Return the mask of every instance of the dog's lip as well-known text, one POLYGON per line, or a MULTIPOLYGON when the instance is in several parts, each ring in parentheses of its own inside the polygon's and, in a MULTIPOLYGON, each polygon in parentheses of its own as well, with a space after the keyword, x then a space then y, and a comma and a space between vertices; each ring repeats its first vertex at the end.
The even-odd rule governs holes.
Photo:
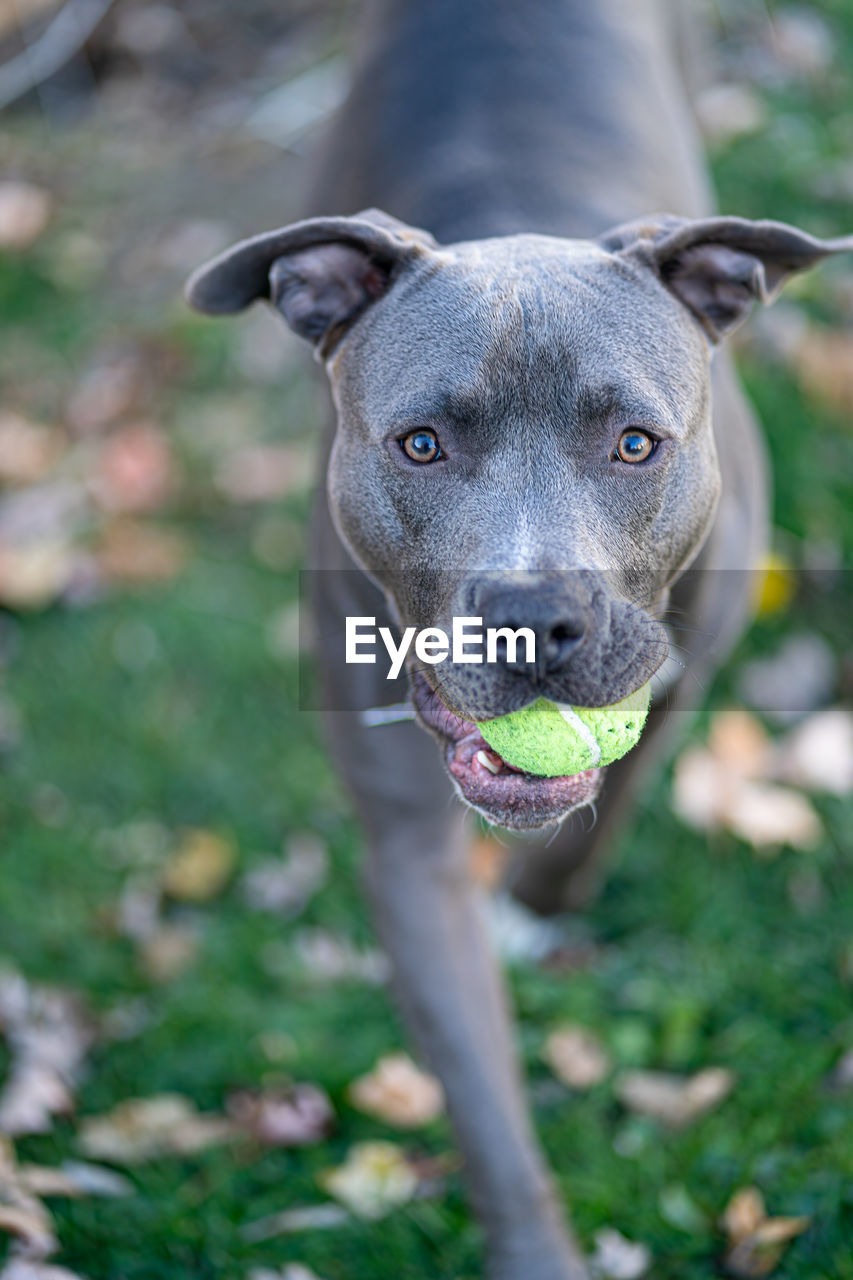
POLYGON ((463 799, 497 825, 514 829, 533 829, 559 821, 570 811, 594 800, 599 788, 602 769, 591 769, 577 774, 554 777, 536 776, 511 766, 487 745, 475 723, 463 719, 448 708, 421 671, 413 670, 411 674, 412 701, 418 718, 424 726, 438 736, 443 745, 445 764, 463 799))

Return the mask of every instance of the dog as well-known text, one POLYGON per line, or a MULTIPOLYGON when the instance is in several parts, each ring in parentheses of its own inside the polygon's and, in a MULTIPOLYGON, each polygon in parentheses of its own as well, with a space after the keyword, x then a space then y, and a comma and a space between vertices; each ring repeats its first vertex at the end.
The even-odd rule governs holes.
POLYGON ((750 578, 767 540, 767 483, 761 439, 721 344, 756 302, 769 303, 790 275, 853 245, 852 238, 824 242, 782 223, 716 216, 678 67, 677 33, 662 2, 478 0, 384 0, 373 12, 352 91, 334 129, 314 198, 317 215, 240 243, 197 271, 187 286, 190 304, 207 314, 233 314, 261 299, 311 344, 329 375, 335 412, 312 532, 313 595, 330 746, 366 830, 368 891, 407 1026, 443 1086, 475 1209, 483 1226, 491 1280, 584 1280, 588 1273, 531 1129, 503 991, 467 866, 465 807, 447 802, 452 789, 498 827, 557 836, 524 845, 514 888, 517 898, 544 912, 582 903, 594 883, 599 855, 664 738, 660 715, 635 750, 615 766, 544 779, 512 769, 487 749, 476 724, 543 698, 576 705, 609 706, 651 679, 679 638, 687 653, 670 697, 687 704, 700 675, 722 660, 750 614, 750 578), (435 664, 410 659, 406 679, 417 722, 363 714, 393 700, 381 665, 340 660, 345 619, 366 618, 391 628, 448 628, 460 616, 534 633, 537 659, 435 664), (562 819, 595 801, 601 813, 595 828, 562 819))

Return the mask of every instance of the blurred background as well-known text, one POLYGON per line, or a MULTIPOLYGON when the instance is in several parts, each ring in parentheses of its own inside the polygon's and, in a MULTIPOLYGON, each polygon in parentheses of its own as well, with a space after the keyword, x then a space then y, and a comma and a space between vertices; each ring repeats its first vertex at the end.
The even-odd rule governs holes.
MULTIPOLYGON (((179 292, 189 270, 234 239, 298 217, 324 123, 344 98, 358 4, 332 0, 173 0, 0 0, 0 1275, 5 1280, 178 1280, 344 1280, 353 1277, 474 1277, 480 1242, 467 1212, 439 1089, 408 1057, 358 889, 359 833, 320 744, 316 721, 297 706, 298 572, 326 395, 298 342, 264 310, 221 325, 188 314, 179 292)), ((537 1125, 600 1277, 694 1280, 723 1275, 846 1280, 853 1274, 853 658, 849 583, 853 536, 853 261, 839 261, 808 275, 747 327, 738 347, 743 378, 764 422, 776 480, 774 554, 760 587, 759 616, 668 769, 645 795, 601 896, 583 918, 532 928, 499 893, 505 850, 484 832, 471 854, 510 975, 537 1125)), ((820 236, 853 232, 853 2, 799 5, 723 0, 709 6, 696 103, 724 212, 789 220, 820 236)))

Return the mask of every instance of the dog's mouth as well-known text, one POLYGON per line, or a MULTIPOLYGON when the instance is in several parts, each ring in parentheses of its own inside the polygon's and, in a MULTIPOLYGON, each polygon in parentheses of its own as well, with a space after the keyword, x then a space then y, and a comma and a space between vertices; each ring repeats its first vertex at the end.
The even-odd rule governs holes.
POLYGON ((502 827, 518 830, 534 829, 559 821, 571 811, 594 800, 598 792, 603 770, 598 768, 571 775, 548 777, 533 775, 509 764, 486 743, 475 723, 463 719, 448 709, 420 671, 411 671, 412 700, 418 720, 438 738, 443 748, 446 767, 462 798, 490 821, 502 827))

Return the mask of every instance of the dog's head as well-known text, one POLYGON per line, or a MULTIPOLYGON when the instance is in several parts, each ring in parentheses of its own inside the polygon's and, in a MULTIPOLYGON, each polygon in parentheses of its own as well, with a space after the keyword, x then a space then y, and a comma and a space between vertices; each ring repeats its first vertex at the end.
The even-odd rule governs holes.
POLYGON ((440 246, 429 235, 374 210, 351 218, 313 219, 240 243, 195 273, 188 286, 189 302, 208 314, 236 313, 260 297, 277 309, 295 332, 314 343, 329 372, 339 422, 328 478, 335 525, 355 559, 383 587, 401 626, 450 628, 452 617, 482 617, 485 626, 532 629, 536 638, 536 662, 447 663, 414 672, 416 703, 425 722, 449 743, 448 762, 465 796, 504 825, 536 825, 593 796, 597 778, 523 781, 479 768, 470 723, 513 711, 539 697, 592 707, 614 703, 647 681, 666 656, 666 637, 653 615, 668 586, 697 554, 713 520, 720 485, 710 413, 710 364, 716 344, 745 317, 755 300, 769 301, 790 274, 853 244, 853 240, 822 242, 783 224, 720 217, 694 221, 661 216, 625 225, 592 242, 527 235, 440 246))

